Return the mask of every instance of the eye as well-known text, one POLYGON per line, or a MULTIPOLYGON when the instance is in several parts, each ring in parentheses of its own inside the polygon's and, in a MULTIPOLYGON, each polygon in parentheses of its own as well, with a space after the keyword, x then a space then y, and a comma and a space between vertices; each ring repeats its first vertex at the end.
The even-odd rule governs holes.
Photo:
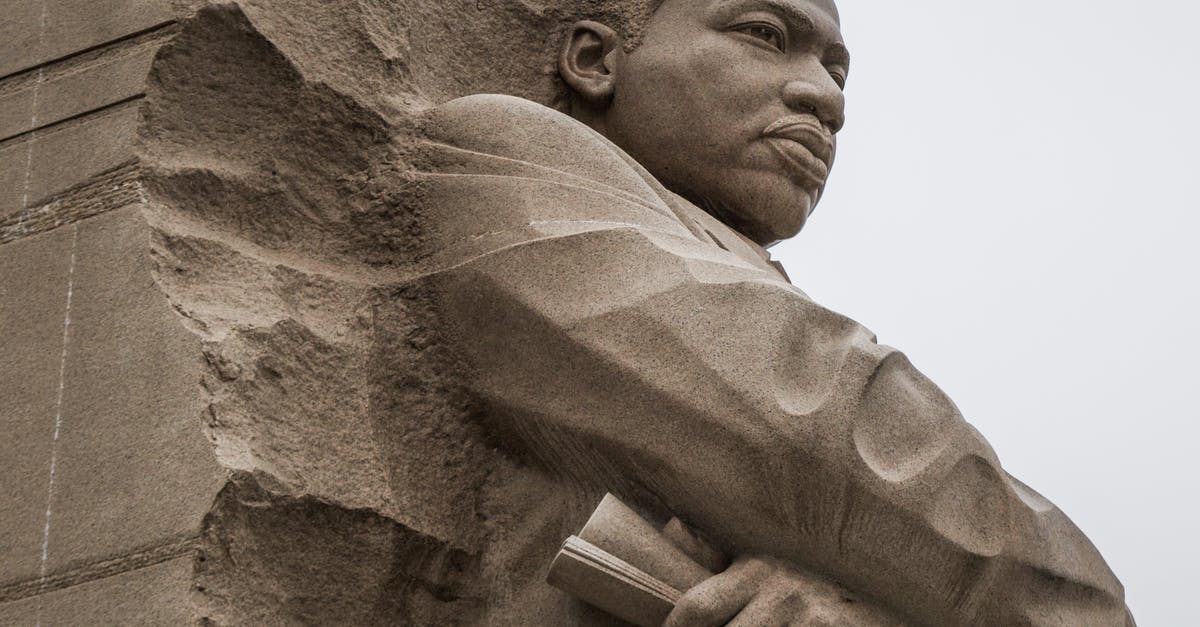
POLYGON ((839 71, 831 70, 829 73, 831 77, 837 85, 839 89, 844 90, 846 86, 847 78, 845 73, 839 71))
POLYGON ((781 52, 785 51, 785 39, 781 30, 773 25, 765 23, 756 22, 736 27, 734 30, 754 38, 771 47, 781 52))

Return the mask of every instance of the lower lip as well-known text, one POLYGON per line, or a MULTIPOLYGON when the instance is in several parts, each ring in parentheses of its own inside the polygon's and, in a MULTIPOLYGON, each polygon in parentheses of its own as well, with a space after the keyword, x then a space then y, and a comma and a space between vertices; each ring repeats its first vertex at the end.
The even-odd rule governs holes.
POLYGON ((822 187, 828 175, 828 168, 813 153, 802 144, 793 140, 775 137, 768 137, 768 143, 783 159, 787 164, 789 172, 797 183, 810 190, 816 190, 822 187))

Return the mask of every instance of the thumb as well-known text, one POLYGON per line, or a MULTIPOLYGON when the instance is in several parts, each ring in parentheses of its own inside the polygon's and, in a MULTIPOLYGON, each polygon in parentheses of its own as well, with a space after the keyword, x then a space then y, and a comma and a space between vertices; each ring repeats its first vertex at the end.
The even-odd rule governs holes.
POLYGON ((675 546, 699 564, 714 574, 722 572, 730 565, 727 557, 689 528, 677 518, 672 518, 664 527, 661 532, 664 537, 675 546))

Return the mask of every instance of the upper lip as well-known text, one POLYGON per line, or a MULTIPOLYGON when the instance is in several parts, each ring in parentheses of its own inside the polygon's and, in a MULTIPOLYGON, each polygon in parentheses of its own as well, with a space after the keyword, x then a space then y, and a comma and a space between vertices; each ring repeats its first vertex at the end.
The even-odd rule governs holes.
POLYGON ((834 148, 832 132, 813 115, 792 115, 780 119, 768 126, 762 133, 764 137, 790 140, 801 144, 814 156, 828 167, 831 160, 834 148))

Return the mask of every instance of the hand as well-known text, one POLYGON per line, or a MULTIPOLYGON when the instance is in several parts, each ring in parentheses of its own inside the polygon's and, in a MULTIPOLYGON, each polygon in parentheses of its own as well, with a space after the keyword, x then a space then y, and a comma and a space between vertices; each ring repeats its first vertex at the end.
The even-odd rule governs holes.
POLYGON ((840 594, 837 587, 815 579, 780 560, 768 557, 744 557, 737 560, 725 571, 706 580, 685 593, 665 622, 663 627, 713 627, 726 624, 735 627, 789 625, 816 626, 880 624, 861 614, 865 608, 840 594), (867 622, 856 622, 860 618, 867 618, 867 622))

